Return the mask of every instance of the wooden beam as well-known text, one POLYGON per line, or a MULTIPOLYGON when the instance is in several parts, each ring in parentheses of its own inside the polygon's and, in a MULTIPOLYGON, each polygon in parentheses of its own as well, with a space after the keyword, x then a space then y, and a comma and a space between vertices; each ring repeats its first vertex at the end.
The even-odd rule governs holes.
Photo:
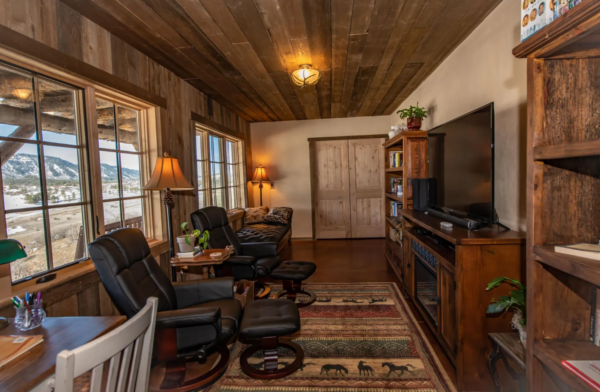
MULTIPOLYGON (((30 111, 26 109, 22 109, 0 104, 0 118, 3 124, 7 124, 22 127, 35 126, 35 121, 34 114, 30 111)), ((67 118, 48 114, 42 112, 40 128, 54 133, 63 134, 74 134, 75 121, 67 118)), ((99 138, 106 140, 115 139, 114 128, 109 126, 98 125, 99 138)), ((129 129, 121 128, 120 138, 127 143, 133 143, 137 142, 137 135, 129 129)), ((8 136, 11 137, 21 137, 19 136, 8 136)))
POLYGON ((439 46, 439 50, 431 56, 418 73, 404 90, 397 96, 382 114, 390 114, 425 80, 450 53, 466 39, 476 28, 497 6, 501 0, 485 0, 477 3, 477 7, 470 7, 468 11, 463 17, 453 30, 448 33, 443 41, 439 46))
POLYGON ((372 115, 378 107, 409 61, 412 55, 418 48, 426 34, 430 30, 442 11, 445 7, 448 0, 430 0, 425 5, 422 10, 415 19, 411 27, 406 26, 406 40, 397 55, 386 74, 373 98, 370 100, 371 106, 366 115, 372 115))
POLYGON ((159 96, 97 68, 77 59, 67 55, 42 43, 32 39, 4 26, 0 25, 0 46, 34 59, 61 70, 78 76, 84 79, 143 101, 152 105, 166 108, 167 104, 166 99, 159 96))
POLYGON ((354 0, 331 0, 332 50, 332 70, 331 93, 331 117, 335 118, 339 117, 339 112, 341 99, 344 83, 344 79, 348 46, 353 5, 354 0))
MULTIPOLYGON (((12 141, 3 141, 0 145, 0 165, 2 166, 12 158, 20 149, 23 145, 23 143, 12 141)), ((11 133, 8 137, 15 138, 23 139, 25 140, 29 139, 36 133, 36 129, 34 125, 23 125, 25 126, 20 126, 11 133)))
POLYGON ((374 115, 382 115, 384 112, 391 104, 400 94, 413 79, 421 69, 423 67, 423 63, 412 63, 406 65, 403 69, 398 77, 391 87, 386 95, 375 110, 374 115))
POLYGON ((198 64, 168 42, 159 34, 137 17, 121 3, 110 0, 59 0, 66 3, 84 16, 108 30, 118 37, 174 73, 181 78, 185 80, 202 79, 202 86, 211 86, 206 90, 200 90, 213 95, 214 99, 223 104, 242 117, 250 121, 259 121, 263 119, 257 115, 255 110, 251 109, 254 105, 250 102, 251 107, 247 106, 249 100, 240 102, 243 95, 227 81, 223 82, 216 74, 208 75, 205 64, 198 64))
POLYGON ((264 78, 266 71, 263 66, 264 73, 261 78, 254 74, 236 48, 227 37, 204 6, 199 0, 176 0, 180 6, 184 9, 197 26, 202 29, 203 32, 240 73, 242 78, 233 77, 237 82, 237 86, 258 105, 271 120, 277 120, 279 119, 271 107, 268 103, 272 97, 271 93, 278 90, 274 85, 268 89, 264 82, 269 83, 269 78, 264 78), (240 79, 245 79, 245 87, 240 79))
POLYGON ((355 83, 356 78, 367 38, 367 34, 358 34, 352 35, 351 33, 349 43, 345 70, 344 83, 340 104, 339 113, 338 113, 340 117, 347 117, 351 98, 355 83))
POLYGON ((322 118, 331 118, 331 58, 332 54, 331 29, 331 0, 305 0, 303 3, 306 28, 311 54, 313 67, 321 72, 321 79, 316 87, 320 116, 322 118))
POLYGON ((242 140, 247 141, 247 137, 245 133, 238 130, 235 130, 220 124, 210 119, 195 112, 191 112, 191 120, 203 124, 216 130, 242 140))

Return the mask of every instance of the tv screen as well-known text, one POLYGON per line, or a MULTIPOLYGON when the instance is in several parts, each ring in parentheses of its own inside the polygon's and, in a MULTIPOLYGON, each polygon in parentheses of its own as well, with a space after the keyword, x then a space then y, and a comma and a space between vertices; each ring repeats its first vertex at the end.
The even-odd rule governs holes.
POLYGON ((430 207, 459 216, 496 224, 494 208, 494 103, 485 106, 433 129, 428 132, 428 167, 429 177, 435 179, 437 198, 429 202, 430 207))

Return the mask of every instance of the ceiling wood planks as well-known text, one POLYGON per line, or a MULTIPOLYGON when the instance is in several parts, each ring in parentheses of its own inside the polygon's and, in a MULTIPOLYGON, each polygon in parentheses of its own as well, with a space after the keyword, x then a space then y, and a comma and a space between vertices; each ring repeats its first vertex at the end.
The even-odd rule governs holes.
MULTIPOLYGON (((59 0, 118 37, 107 45, 125 45, 126 58, 112 60, 117 75, 145 78, 151 70, 126 49, 132 46, 249 121, 279 121, 380 115, 392 113, 420 84, 473 30, 497 5, 501 0, 485 0, 470 2, 458 0, 122 0, 59 0), (291 83, 290 74, 302 64, 310 64, 322 73, 318 85, 301 88, 291 83)), ((81 48, 77 43, 83 20, 72 20, 64 24, 58 33, 69 37, 60 41, 81 48)), ((69 54, 79 59, 95 54, 72 50, 69 54)), ((103 59, 98 59, 98 65, 105 68, 103 59)), ((69 16, 68 9, 60 15, 69 16)))

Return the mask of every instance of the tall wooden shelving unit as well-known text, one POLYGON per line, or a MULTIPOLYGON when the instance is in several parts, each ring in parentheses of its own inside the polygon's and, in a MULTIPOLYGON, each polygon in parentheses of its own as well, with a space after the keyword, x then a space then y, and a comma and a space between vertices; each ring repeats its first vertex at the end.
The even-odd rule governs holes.
POLYGON ((528 224, 527 237, 527 390, 539 392, 572 391, 591 391, 595 390, 561 365, 561 360, 600 360, 600 348, 590 341, 591 319, 596 290, 600 283, 600 263, 592 260, 559 254, 554 251, 554 245, 582 242, 598 243, 600 233, 600 1, 585 0, 513 50, 515 57, 527 58, 528 98, 527 217, 528 224))
POLYGON ((392 239, 395 229, 402 230, 402 223, 400 214, 396 217, 391 216, 391 201, 401 202, 403 209, 412 208, 413 200, 411 179, 416 178, 427 178, 427 131, 405 131, 386 141, 383 145, 385 149, 386 211, 386 246, 385 251, 386 257, 399 278, 403 282, 403 273, 404 269, 403 260, 403 244, 401 237, 392 239), (403 195, 399 196, 391 193, 391 178, 403 178, 403 195), (390 152, 402 151, 403 155, 403 161, 401 167, 395 168, 391 167, 390 152))

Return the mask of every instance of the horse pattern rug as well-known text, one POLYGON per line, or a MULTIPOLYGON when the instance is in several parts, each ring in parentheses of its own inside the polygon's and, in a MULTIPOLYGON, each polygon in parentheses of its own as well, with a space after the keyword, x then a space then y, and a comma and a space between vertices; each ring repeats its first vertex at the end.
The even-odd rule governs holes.
MULTIPOLYGON (((302 368, 289 376, 275 380, 256 380, 245 375, 240 369, 239 357, 245 346, 239 342, 234 349, 229 367, 224 376, 209 391, 251 391, 255 392, 280 391, 347 391, 360 392, 365 391, 456 392, 428 342, 424 339, 422 331, 394 283, 362 283, 358 284, 306 284, 307 289, 316 292, 317 301, 310 306, 300 309, 302 327, 300 332, 288 338, 303 347, 305 356, 302 368)), ((293 353, 280 349, 280 366, 293 362, 293 353)), ((252 366, 262 369, 263 363, 259 352, 248 360, 252 366)))

